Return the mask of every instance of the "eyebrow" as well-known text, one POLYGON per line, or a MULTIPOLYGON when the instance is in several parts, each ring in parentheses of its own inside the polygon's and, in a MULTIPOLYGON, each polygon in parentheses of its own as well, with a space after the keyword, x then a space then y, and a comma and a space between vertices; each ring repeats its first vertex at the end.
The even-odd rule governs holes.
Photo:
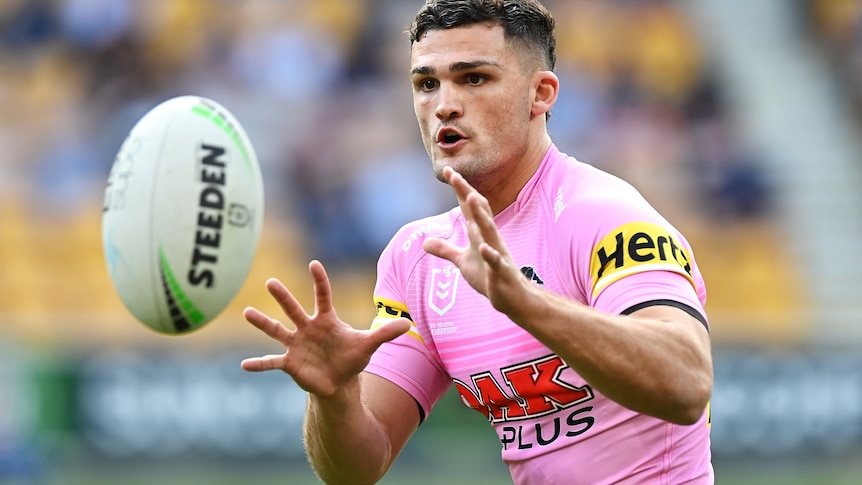
MULTIPOLYGON (((466 62, 455 62, 449 66, 449 72, 457 72, 489 66, 498 67, 502 67, 497 62, 481 60, 480 61, 466 62)), ((430 66, 419 66, 411 70, 411 75, 432 75, 436 74, 437 70, 430 66)))

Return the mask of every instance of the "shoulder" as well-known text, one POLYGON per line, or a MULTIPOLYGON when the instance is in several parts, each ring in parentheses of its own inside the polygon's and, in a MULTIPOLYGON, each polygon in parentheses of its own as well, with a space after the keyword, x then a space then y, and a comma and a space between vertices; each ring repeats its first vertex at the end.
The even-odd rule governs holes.
POLYGON ((453 233, 456 221, 460 217, 461 213, 460 208, 455 208, 447 212, 440 214, 413 221, 402 226, 393 237, 389 245, 392 249, 399 250, 406 253, 423 252, 422 247, 422 242, 429 237, 433 237, 448 238, 453 233))
POLYGON ((582 285, 594 294, 609 284, 631 274, 653 270, 675 271, 693 282, 693 262, 690 246, 681 233, 644 198, 635 187, 616 176, 570 158, 571 163, 558 171, 554 185, 544 187, 545 197, 556 191, 552 205, 552 250, 562 262, 567 263, 586 278, 582 285))
POLYGON ((404 225, 397 231, 381 254, 378 266, 386 264, 402 266, 414 263, 426 254, 423 248, 423 241, 430 237, 449 238, 453 234, 455 225, 461 214, 460 208, 456 207, 448 212, 413 221, 404 225))
POLYGON ((564 231, 572 231, 583 237, 592 239, 607 233, 619 226, 633 222, 646 222, 662 225, 669 225, 662 215, 646 200, 636 188, 621 178, 568 156, 567 163, 557 165, 554 176, 548 178, 548 183, 544 184, 544 192, 553 211, 554 225, 564 231))
POLYGON ((564 218, 572 218, 581 219, 584 210, 592 213, 596 211, 606 212, 624 209, 633 210, 652 209, 635 187, 619 177, 564 153, 552 146, 547 159, 540 169, 537 195, 543 199, 545 207, 550 208, 556 222, 564 218))

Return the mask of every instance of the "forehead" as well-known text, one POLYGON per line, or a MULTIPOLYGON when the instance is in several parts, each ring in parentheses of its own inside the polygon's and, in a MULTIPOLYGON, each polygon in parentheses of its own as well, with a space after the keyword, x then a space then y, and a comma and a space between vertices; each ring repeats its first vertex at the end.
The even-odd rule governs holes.
POLYGON ((502 64, 515 59, 515 53, 512 44, 506 41, 503 27, 496 24, 483 24, 445 29, 431 29, 417 42, 413 44, 411 51, 411 69, 415 70, 424 67, 439 69, 457 62, 469 62, 481 59, 502 64))

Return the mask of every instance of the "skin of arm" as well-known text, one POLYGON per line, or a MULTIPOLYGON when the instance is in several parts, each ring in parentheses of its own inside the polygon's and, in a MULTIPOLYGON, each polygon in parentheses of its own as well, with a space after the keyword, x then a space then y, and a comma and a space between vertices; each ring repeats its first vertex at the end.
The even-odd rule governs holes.
POLYGON ((374 374, 364 373, 345 385, 330 397, 322 397, 309 393, 304 429, 304 441, 310 462, 321 479, 330 484, 375 484, 389 469, 418 425, 420 417, 416 404, 412 397, 399 387, 374 374))
POLYGON ((667 306, 648 307, 626 316, 607 314, 558 296, 529 283, 520 272, 497 230, 489 202, 450 167, 445 167, 444 176, 456 194, 467 224, 470 246, 461 249, 442 239, 433 238, 424 241, 424 249, 431 254, 448 260, 459 268, 463 277, 478 291, 487 297, 495 307, 556 353, 593 386, 609 398, 632 410, 678 424, 693 424, 702 416, 713 389, 713 376, 709 334, 702 324, 682 310, 667 306))

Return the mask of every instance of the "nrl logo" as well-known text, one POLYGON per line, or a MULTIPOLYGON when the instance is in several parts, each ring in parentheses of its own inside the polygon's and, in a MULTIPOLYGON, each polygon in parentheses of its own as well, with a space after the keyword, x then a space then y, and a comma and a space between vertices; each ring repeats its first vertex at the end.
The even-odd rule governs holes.
POLYGON ((432 270, 432 274, 428 302, 429 307, 439 315, 442 316, 454 305, 458 283, 460 276, 460 270, 452 266, 448 266, 442 269, 437 268, 432 270))

